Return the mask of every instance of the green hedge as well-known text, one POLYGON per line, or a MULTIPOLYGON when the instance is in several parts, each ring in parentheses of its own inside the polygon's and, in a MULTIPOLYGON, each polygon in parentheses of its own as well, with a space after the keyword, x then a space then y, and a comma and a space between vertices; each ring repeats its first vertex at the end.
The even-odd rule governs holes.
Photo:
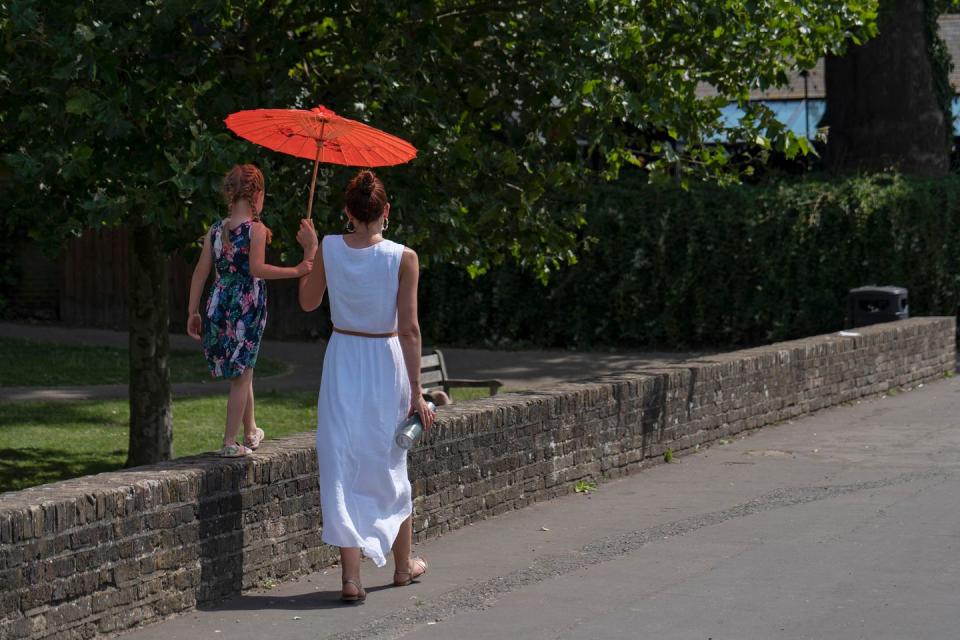
POLYGON ((926 182, 889 174, 834 181, 812 181, 736 187, 698 186, 686 192, 674 187, 622 183, 597 187, 588 208, 584 239, 597 241, 578 264, 555 274, 547 286, 506 265, 472 281, 459 267, 437 266, 424 273, 421 286, 421 314, 425 339, 438 344, 491 346, 512 345, 570 348, 629 347, 721 347, 757 344, 838 330, 844 325, 846 291, 853 287, 870 284, 907 286, 913 315, 955 314, 960 303, 960 176, 926 182))

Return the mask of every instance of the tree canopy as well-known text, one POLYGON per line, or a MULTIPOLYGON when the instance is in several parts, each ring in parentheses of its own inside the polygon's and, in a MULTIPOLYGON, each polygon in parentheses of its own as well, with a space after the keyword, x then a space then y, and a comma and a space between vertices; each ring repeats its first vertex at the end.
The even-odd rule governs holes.
MULTIPOLYGON (((600 177, 613 177, 625 163, 644 167, 651 177, 726 179, 737 172, 723 148, 708 143, 715 133, 790 155, 806 151, 806 140, 794 137, 756 104, 730 132, 720 122, 720 108, 731 99, 746 103, 749 89, 782 83, 791 67, 811 66, 818 57, 874 32, 877 0, 585 0, 383 0, 308 2, 298 0, 13 0, 0 3, 0 35, 5 53, 0 74, 0 176, 12 176, 2 224, 6 238, 28 232, 34 240, 53 242, 90 228, 126 225, 129 245, 129 317, 131 356, 129 465, 143 464, 172 456, 168 340, 167 251, 194 246, 204 227, 225 212, 217 191, 222 176, 232 163, 256 161, 267 176, 266 220, 288 244, 304 209, 310 165, 236 140, 224 129, 223 118, 238 109, 324 106, 411 140, 421 153, 413 164, 382 171, 393 204, 391 234, 418 250, 424 262, 457 264, 475 275, 509 260, 545 281, 555 268, 576 261, 588 186, 600 177), (703 81, 719 89, 718 97, 698 100, 696 88, 703 81)), ((341 228, 338 191, 349 171, 325 168, 317 208, 322 232, 341 228)))
MULTIPOLYGON (((541 274, 575 258, 585 185, 600 175, 614 175, 623 164, 643 165, 653 176, 722 179, 737 173, 723 149, 706 142, 718 133, 791 154, 806 151, 806 141, 792 136, 763 109, 753 106, 734 130, 723 131, 719 109, 731 99, 746 103, 748 90, 781 84, 792 67, 811 67, 818 57, 873 34, 877 0, 655 0, 425 1, 368 0, 364 2, 224 1, 18 0, 0 3, 0 28, 5 54, 0 72, 3 160, 15 177, 6 224, 29 228, 36 237, 59 237, 86 228, 134 221, 159 227, 167 249, 188 246, 223 209, 217 194, 221 174, 235 161, 257 161, 268 177, 267 222, 290 231, 305 205, 310 165, 232 139, 221 122, 228 113, 244 108, 325 106, 411 140, 421 153, 412 165, 382 170, 393 204, 396 233, 429 260, 457 263, 479 274, 489 265, 512 259, 541 274), (719 97, 698 100, 695 87, 704 81, 718 88, 719 97)), ((350 171, 330 167, 324 174, 318 208, 328 229, 340 228, 338 190, 350 171)))

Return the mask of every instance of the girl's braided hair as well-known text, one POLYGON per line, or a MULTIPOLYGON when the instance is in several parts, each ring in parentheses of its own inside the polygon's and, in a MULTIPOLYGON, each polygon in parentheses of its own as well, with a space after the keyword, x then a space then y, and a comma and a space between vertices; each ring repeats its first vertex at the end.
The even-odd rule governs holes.
MULTIPOLYGON (((221 191, 228 206, 231 207, 240 200, 246 200, 250 207, 255 222, 260 222, 260 214, 256 211, 255 202, 256 194, 264 191, 265 183, 263 175, 259 168, 251 164, 235 165, 225 176, 222 184, 221 191)), ((231 246, 229 225, 224 223, 222 230, 222 243, 226 248, 231 246)))

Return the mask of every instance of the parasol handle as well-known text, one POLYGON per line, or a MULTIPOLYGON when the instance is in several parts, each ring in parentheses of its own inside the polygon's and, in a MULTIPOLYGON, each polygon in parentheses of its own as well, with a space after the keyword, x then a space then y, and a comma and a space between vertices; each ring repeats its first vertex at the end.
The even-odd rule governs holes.
POLYGON ((322 152, 322 140, 318 140, 318 148, 312 174, 312 178, 309 196, 306 219, 311 219, 312 213, 312 209, 314 198, 315 188, 318 172, 318 167, 320 160, 320 156, 322 152))

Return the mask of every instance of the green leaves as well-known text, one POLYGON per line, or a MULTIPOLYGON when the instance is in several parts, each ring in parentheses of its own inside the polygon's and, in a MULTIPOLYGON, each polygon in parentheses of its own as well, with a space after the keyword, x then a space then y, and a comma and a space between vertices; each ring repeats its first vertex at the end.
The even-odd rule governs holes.
POLYGON ((93 40, 96 36, 94 30, 90 27, 86 25, 82 24, 78 24, 74 31, 75 36, 82 42, 89 42, 93 40))
POLYGON ((92 148, 82 144, 74 147, 65 159, 62 169, 63 174, 66 179, 69 180, 88 177, 90 170, 90 160, 94 153, 92 148))
POLYGON ((808 180, 722 187, 695 182, 685 191, 672 184, 650 185, 634 170, 616 184, 592 185, 583 237, 592 236, 596 241, 575 268, 553 270, 547 286, 509 266, 493 268, 476 282, 446 265, 423 275, 422 285, 431 295, 420 326, 436 343, 469 341, 475 345, 589 349, 639 347, 678 348, 750 345, 835 331, 843 326, 847 290, 870 283, 903 285, 909 289, 913 314, 955 316, 960 300, 960 180, 960 176, 925 181, 892 174, 853 177, 840 181, 808 180))
MULTIPOLYGON (((735 126, 720 125, 720 109, 730 100, 744 99, 751 87, 776 85, 790 68, 810 64, 826 50, 840 50, 852 36, 871 36, 877 0, 724 0, 718 3, 615 0, 524 3, 411 0, 296 2, 125 3, 55 0, 16 0, 0 18, 0 39, 8 48, 0 104, 4 149, 22 148, 30 161, 18 163, 12 205, 24 224, 63 231, 67 220, 88 226, 147 217, 158 224, 169 247, 188 246, 222 210, 216 185, 232 162, 257 162, 268 176, 267 218, 280 240, 290 240, 305 206, 310 163, 240 142, 227 133, 221 121, 233 110, 262 107, 312 107, 319 103, 410 140, 421 152, 413 164, 380 170, 391 197, 395 238, 417 247, 425 265, 450 263, 478 274, 509 261, 545 279, 577 258, 587 188, 598 174, 612 179, 622 166, 642 167, 653 180, 732 182, 744 169, 710 141, 722 134, 791 156, 810 152, 806 141, 792 136, 765 110, 751 107, 735 126), (716 97, 699 98, 696 89, 706 83, 716 88, 716 97)), ((342 189, 353 170, 333 166, 322 178, 315 210, 323 231, 339 232, 342 189)))
POLYGON ((96 95, 90 91, 79 87, 72 87, 68 93, 68 98, 65 104, 65 109, 66 113, 76 115, 89 115, 95 113, 96 107, 99 101, 96 95))

